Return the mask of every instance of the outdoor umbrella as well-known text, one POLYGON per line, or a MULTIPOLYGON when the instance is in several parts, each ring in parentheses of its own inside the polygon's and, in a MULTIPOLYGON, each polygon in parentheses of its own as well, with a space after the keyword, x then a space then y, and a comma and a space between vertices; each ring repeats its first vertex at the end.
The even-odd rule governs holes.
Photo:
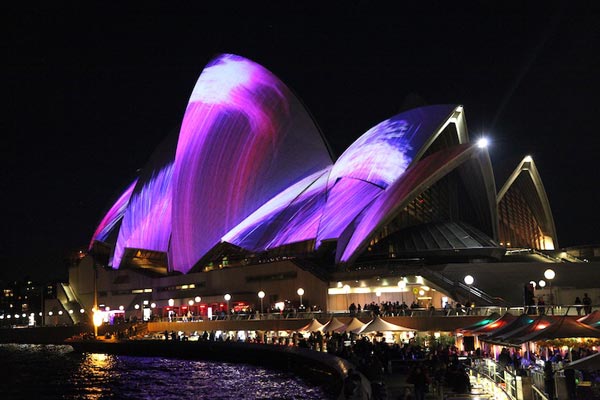
POLYGON ((595 328, 600 328, 600 310, 596 310, 591 313, 583 317, 578 319, 578 321, 587 325, 589 325, 595 328))

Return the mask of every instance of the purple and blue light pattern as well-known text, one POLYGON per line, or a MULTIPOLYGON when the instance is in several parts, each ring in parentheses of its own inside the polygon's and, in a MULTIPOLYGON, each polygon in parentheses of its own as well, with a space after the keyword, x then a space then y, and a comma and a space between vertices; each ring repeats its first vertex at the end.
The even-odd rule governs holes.
POLYGON ((321 241, 329 239, 337 239, 350 222, 382 192, 382 188, 371 183, 351 178, 340 178, 329 190, 327 197, 327 202, 324 208, 322 217, 318 233, 316 247, 320 246, 321 241))
POLYGON ((167 252, 171 233, 172 178, 173 164, 169 164, 161 170, 152 175, 142 188, 132 195, 121 225, 115 248, 112 264, 113 268, 119 268, 124 253, 126 248, 132 248, 167 252))
POLYGON ((95 231, 89 244, 88 249, 92 249, 93 243, 96 241, 105 241, 122 217, 126 210, 130 198, 137 183, 137 178, 133 183, 128 186, 126 190, 122 193, 100 222, 95 231))
POLYGON ((401 176, 411 163, 418 152, 435 131, 444 124, 456 109, 456 105, 434 105, 411 110, 399 114, 380 123, 369 130, 353 143, 340 157, 335 163, 331 173, 328 186, 331 187, 341 176, 365 181, 386 189, 401 176))
POLYGON ((280 213, 276 217, 268 227, 258 247, 266 250, 293 243, 316 239, 318 229, 326 199, 326 193, 327 175, 325 174, 304 191, 287 207, 280 213))
POLYGON ((249 60, 233 55, 221 55, 207 65, 194 88, 182 124, 175 159, 173 195, 171 258, 174 269, 185 273, 228 232, 273 197, 295 182, 330 165, 331 159, 315 125, 284 84, 265 68, 249 60), (311 142, 310 151, 297 144, 303 141, 311 142))
POLYGON ((325 188, 323 183, 328 175, 329 169, 326 169, 301 180, 280 193, 270 200, 222 237, 222 241, 234 244, 245 249, 253 251, 261 251, 265 249, 264 245, 261 245, 262 239, 271 225, 275 223, 276 218, 300 196, 310 187, 314 187, 319 182, 323 191, 325 188))
POLYGON ((474 146, 467 144, 454 146, 445 150, 439 151, 421 160, 406 171, 402 178, 384 192, 350 224, 340 237, 336 253, 336 262, 351 262, 367 246, 373 234, 387 223, 415 196, 422 192, 428 187, 447 174, 471 156, 478 149, 474 146))

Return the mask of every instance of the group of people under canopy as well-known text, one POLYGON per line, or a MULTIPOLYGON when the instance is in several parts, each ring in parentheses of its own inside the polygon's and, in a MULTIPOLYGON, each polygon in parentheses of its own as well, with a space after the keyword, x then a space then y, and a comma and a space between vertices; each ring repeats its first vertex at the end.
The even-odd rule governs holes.
POLYGON ((533 354, 543 352, 552 354, 555 349, 565 347, 588 347, 592 348, 600 343, 600 311, 596 311, 583 317, 539 315, 535 316, 524 314, 517 316, 508 312, 503 315, 494 314, 484 318, 476 323, 458 330, 463 338, 471 336, 475 338, 475 347, 483 347, 491 355, 498 356, 498 348, 507 347, 521 349, 529 355, 525 363, 534 361, 533 354))

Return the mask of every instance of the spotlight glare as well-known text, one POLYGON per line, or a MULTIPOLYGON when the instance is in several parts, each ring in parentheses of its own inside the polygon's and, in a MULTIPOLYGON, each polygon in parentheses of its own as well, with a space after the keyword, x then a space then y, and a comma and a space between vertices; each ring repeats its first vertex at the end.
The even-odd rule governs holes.
POLYGON ((489 144, 489 140, 487 138, 483 137, 481 137, 477 142, 477 146, 480 148, 487 148, 489 144))

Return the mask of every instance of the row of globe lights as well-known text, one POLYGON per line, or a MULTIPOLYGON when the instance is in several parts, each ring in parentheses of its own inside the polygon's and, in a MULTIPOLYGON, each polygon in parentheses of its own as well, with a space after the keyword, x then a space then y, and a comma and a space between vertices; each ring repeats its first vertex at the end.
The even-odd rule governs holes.
MULTIPOLYGON (((550 294, 551 296, 552 297, 552 291, 551 284, 556 275, 555 271, 551 269, 546 269, 544 272, 544 277, 548 281, 550 294)), ((546 285, 546 281, 542 279, 536 284, 533 280, 529 282, 533 287, 535 290, 535 288, 538 284, 540 288, 544 288, 546 285)), ((552 298, 550 299, 553 300, 552 298)))
MULTIPOLYGON (((549 284, 550 288, 551 286, 551 282, 554 278, 555 276, 555 272, 551 269, 547 269, 544 273, 544 277, 548 280, 549 284)), ((546 285, 546 281, 542 280, 541 280, 536 284, 537 283, 533 280, 529 282, 534 288, 539 285, 543 289, 546 285)))
MULTIPOLYGON (((153 302, 150 304, 146 299, 143 303, 144 306, 148 306, 153 309, 157 307, 157 304, 153 302)), ((199 303, 201 300, 200 296, 196 296, 195 300, 189 300, 188 304, 192 305, 195 303, 199 303)), ((27 317, 26 313, 21 314, 23 315, 14 314, 14 318, 27 317)), ((169 299, 168 302, 169 306, 174 306, 174 299, 169 299)), ((140 310, 140 304, 135 304, 134 307, 135 310, 140 310)), ((107 312, 111 311, 111 307, 107 306, 103 309, 107 312)), ((61 309, 55 314, 62 316, 64 313, 61 309)), ((124 311, 125 307, 121 304, 119 307, 119 311, 124 311)), ((86 309, 82 308, 79 310, 81 314, 85 314, 85 310, 86 309)), ((53 316, 55 312, 49 311, 47 316, 53 316)), ((68 310, 68 314, 74 314, 74 310, 72 309, 68 310)), ((37 315, 41 316, 44 314, 40 311, 37 315)), ((9 313, 5 318, 10 318, 12 317, 9 313)), ((0 319, 4 319, 4 315, 0 315, 0 319)), ((95 308, 92 308, 92 312, 95 312, 95 308)), ((29 315, 35 315, 33 312, 29 315)))

